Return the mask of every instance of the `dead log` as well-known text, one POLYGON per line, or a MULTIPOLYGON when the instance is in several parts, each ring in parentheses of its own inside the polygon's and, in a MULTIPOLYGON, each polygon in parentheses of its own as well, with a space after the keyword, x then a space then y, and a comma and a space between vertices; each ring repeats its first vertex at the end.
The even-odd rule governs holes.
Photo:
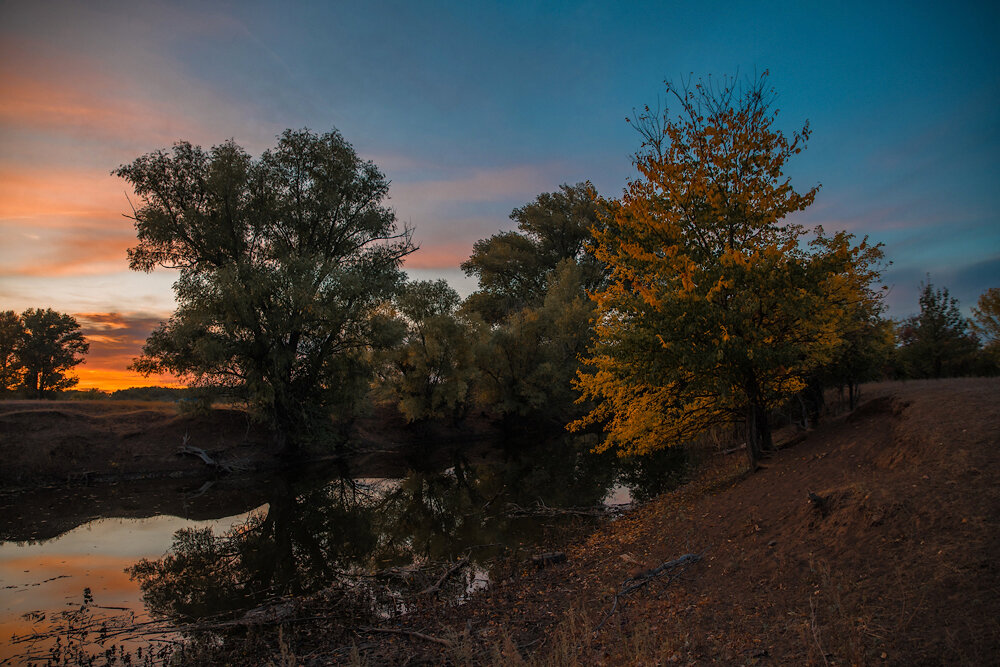
POLYGON ((530 558, 530 562, 536 567, 540 569, 547 566, 563 563, 567 561, 567 556, 562 552, 548 552, 536 555, 535 555, 530 558))

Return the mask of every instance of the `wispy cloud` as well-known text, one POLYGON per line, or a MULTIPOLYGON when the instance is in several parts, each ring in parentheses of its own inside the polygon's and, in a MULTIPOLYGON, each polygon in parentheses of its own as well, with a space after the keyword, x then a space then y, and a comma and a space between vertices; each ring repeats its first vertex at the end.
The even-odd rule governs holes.
POLYGON ((552 187, 545 169, 536 165, 519 166, 489 169, 475 169, 466 174, 449 179, 417 181, 394 184, 391 193, 393 198, 409 203, 434 201, 465 202, 484 202, 503 201, 511 199, 530 198, 547 188, 552 187))
POLYGON ((111 390, 133 386, 164 385, 178 385, 178 379, 169 375, 154 375, 147 377, 126 369, 139 354, 148 335, 162 322, 160 317, 144 313, 120 313, 116 312, 100 313, 73 313, 81 327, 81 331, 90 343, 90 348, 85 365, 77 368, 76 373, 80 380, 80 388, 97 388, 111 390))

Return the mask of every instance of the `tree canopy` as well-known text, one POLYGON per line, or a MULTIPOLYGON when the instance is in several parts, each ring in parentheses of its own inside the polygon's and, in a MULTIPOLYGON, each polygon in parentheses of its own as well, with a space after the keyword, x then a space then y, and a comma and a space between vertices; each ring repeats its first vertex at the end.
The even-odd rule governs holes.
POLYGON ((4 392, 19 390, 33 398, 41 398, 72 387, 78 383, 78 378, 66 375, 69 370, 82 362, 90 347, 74 317, 48 309, 27 309, 20 315, 12 311, 0 312, 0 389, 4 392))
POLYGON ((231 140, 207 150, 181 141, 172 150, 149 153, 112 172, 129 182, 143 203, 133 214, 139 243, 129 250, 130 268, 147 272, 162 266, 180 271, 174 289, 178 306, 174 315, 151 334, 133 367, 142 372, 171 372, 195 384, 223 385, 246 397, 274 423, 279 439, 292 446, 323 424, 332 406, 347 406, 361 395, 370 375, 366 365, 366 349, 384 344, 383 318, 373 317, 374 309, 392 296, 401 280, 400 261, 414 249, 410 229, 397 230, 394 212, 384 204, 389 184, 373 162, 362 160, 338 132, 284 131, 276 145, 255 160, 231 140))
POLYGON ((746 426, 751 463, 771 446, 769 410, 806 386, 809 377, 842 347, 852 314, 879 297, 870 287, 882 258, 881 249, 842 232, 829 237, 820 229, 808 243, 805 230, 785 218, 811 205, 819 186, 798 193, 784 172, 788 160, 802 150, 809 136, 808 123, 788 138, 778 128, 765 75, 743 87, 730 78, 717 85, 706 81, 691 87, 667 84, 667 93, 678 112, 645 110, 633 123, 645 140, 634 161, 641 177, 630 182, 620 200, 605 203, 606 214, 595 231, 595 254, 609 269, 608 287, 597 291, 597 340, 576 383, 585 399, 596 401, 597 408, 570 428, 602 424, 608 434, 603 447, 618 447, 621 454, 640 453, 687 441, 717 423, 741 422, 746 426))
POLYGON ((981 338, 987 349, 996 350, 1000 345, 1000 288, 994 287, 986 290, 978 299, 977 306, 972 308, 973 318, 971 324, 972 328, 981 338))
POLYGON ((534 201, 512 211, 510 218, 518 223, 518 231, 506 231, 474 243, 472 256, 461 265, 465 274, 479 278, 479 290, 469 297, 467 307, 480 314, 487 323, 496 324, 527 307, 539 307, 544 300, 550 277, 562 260, 571 259, 585 267, 584 287, 594 287, 602 273, 587 248, 587 243, 592 239, 591 230, 598 222, 596 193, 591 183, 583 182, 572 186, 563 184, 558 192, 540 194, 534 201))
POLYGON ((974 370, 979 344, 969 329, 969 322, 962 316, 957 299, 951 296, 946 287, 937 288, 929 281, 922 283, 919 299, 920 313, 906 319, 900 324, 898 336, 900 343, 899 357, 904 371, 908 377, 921 378, 935 378, 965 374, 974 370))

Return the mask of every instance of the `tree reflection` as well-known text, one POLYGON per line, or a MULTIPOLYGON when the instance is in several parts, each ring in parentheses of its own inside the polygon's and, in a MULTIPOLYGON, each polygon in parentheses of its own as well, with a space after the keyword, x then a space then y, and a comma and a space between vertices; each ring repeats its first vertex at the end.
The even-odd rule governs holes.
POLYGON ((176 532, 171 550, 160 559, 140 561, 128 570, 139 583, 149 612, 183 623, 221 614, 233 615, 277 597, 336 589, 375 613, 392 612, 406 596, 424 588, 437 575, 423 569, 465 554, 485 568, 489 559, 501 553, 543 545, 565 521, 510 515, 509 506, 579 507, 600 505, 619 475, 614 457, 589 454, 592 444, 576 436, 511 455, 503 465, 471 465, 458 454, 449 469, 439 472, 411 472, 401 480, 366 481, 352 479, 344 469, 331 481, 317 482, 290 476, 268 483, 267 505, 238 526, 218 536, 209 529, 187 529, 176 532))

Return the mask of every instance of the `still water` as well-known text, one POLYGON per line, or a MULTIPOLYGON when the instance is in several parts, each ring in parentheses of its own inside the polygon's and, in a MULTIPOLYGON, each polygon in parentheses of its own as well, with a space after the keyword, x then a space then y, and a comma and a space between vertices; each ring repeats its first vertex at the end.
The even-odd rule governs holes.
POLYGON ((683 461, 674 455, 632 463, 590 453, 584 443, 566 438, 544 445, 511 448, 491 462, 470 464, 458 452, 450 466, 441 470, 414 470, 395 478, 366 478, 347 467, 295 471, 266 477, 190 482, 167 481, 43 492, 0 499, 0 663, 50 659, 53 649, 83 648, 93 655, 112 645, 149 651, 180 639, 163 624, 229 620, 280 596, 305 595, 339 585, 377 617, 405 613, 407 595, 435 582, 439 564, 466 558, 471 564, 447 582, 447 595, 456 602, 489 584, 493 563, 519 559, 557 543, 567 524, 582 521, 551 510, 626 504, 658 492, 677 479, 683 461), (144 635, 124 631, 136 627, 149 629, 144 635), (32 633, 45 637, 27 642, 32 633))

